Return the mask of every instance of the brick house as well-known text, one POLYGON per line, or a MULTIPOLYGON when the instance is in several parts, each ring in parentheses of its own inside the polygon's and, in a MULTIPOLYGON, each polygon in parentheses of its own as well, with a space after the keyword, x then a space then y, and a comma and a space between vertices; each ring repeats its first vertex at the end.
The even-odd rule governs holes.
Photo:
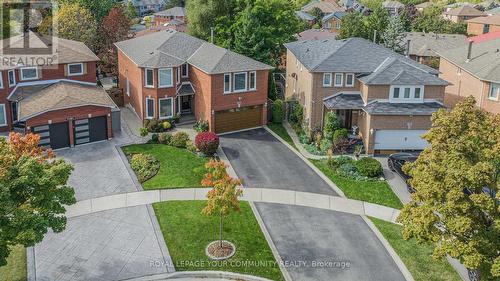
POLYGON ((461 23, 468 20, 485 15, 483 12, 475 8, 468 5, 461 5, 461 6, 454 8, 448 10, 443 13, 443 17, 446 19, 456 23, 461 23))
POLYGON ((321 40, 287 43, 286 100, 297 99, 304 109, 304 124, 309 129, 322 128, 325 113, 329 111, 335 111, 342 121, 342 126, 361 137, 368 154, 377 154, 405 150, 421 150, 428 144, 420 136, 431 127, 430 117, 432 113, 443 107, 444 89, 448 83, 437 77, 438 71, 428 67, 364 39, 358 38, 351 38, 344 40, 321 40))
POLYGON ((184 7, 172 7, 174 8, 166 9, 166 10, 155 13, 154 14, 154 25, 156 26, 160 26, 165 24, 175 19, 176 20, 186 23, 187 21, 185 9, 184 7))
MULTIPOLYGON (((104 90, 96 85, 96 63, 99 59, 90 49, 80 42, 58 38, 52 38, 57 40, 57 65, 47 66, 8 64, 1 64, 0 69, 0 131, 7 131, 14 130, 24 132, 31 131, 41 134, 41 144, 55 148, 62 148, 97 141, 110 139, 113 135, 111 113, 118 108, 104 90)), ((2 49, 4 43, 11 44, 17 40, 23 40, 23 34, 1 42, 2 49)), ((41 38, 42 42, 48 38, 41 38)))
POLYGON ((334 33, 339 33, 341 28, 343 16, 347 14, 346 12, 339 11, 326 15, 322 20, 322 28, 334 33))
POLYGON ((474 18, 467 21, 467 33, 470 35, 478 35, 500 31, 500 14, 496 15, 494 15, 474 18))
POLYGON ((184 116, 194 115, 195 119, 208 121, 210 130, 219 133, 261 126, 266 124, 268 84, 268 72, 272 67, 202 40, 177 31, 166 30, 153 33, 145 36, 116 43, 118 50, 119 86, 125 93, 125 103, 130 105, 141 120, 150 119, 169 119, 177 115, 184 116))
POLYGON ((499 49, 500 43, 500 38, 493 39, 479 42, 471 42, 461 47, 451 49, 437 52, 441 57, 439 70, 441 79, 445 79, 451 83, 445 90, 445 105, 451 107, 466 97, 471 95, 475 97, 478 107, 493 113, 500 114, 500 53, 499 49))

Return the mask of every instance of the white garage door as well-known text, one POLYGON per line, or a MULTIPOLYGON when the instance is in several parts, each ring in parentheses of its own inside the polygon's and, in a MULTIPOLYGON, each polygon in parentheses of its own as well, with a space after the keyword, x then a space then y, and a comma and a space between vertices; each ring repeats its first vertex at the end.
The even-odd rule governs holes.
POLYGON ((375 142, 374 149, 381 150, 422 150, 428 145, 427 141, 421 138, 422 135, 428 131, 426 130, 377 130, 375 133, 375 142))

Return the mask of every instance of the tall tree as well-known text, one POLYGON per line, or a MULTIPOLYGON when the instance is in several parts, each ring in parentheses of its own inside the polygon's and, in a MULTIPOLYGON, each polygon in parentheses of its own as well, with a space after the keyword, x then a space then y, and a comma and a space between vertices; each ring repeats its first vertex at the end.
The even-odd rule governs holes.
POLYGON ((435 243, 433 257, 440 258, 449 255, 460 260, 463 265, 474 272, 480 272, 481 280, 497 280, 500 276, 500 192, 500 116, 489 113, 477 108, 474 98, 468 97, 451 111, 441 110, 433 115, 431 128, 423 137, 431 144, 422 152, 416 161, 403 168, 412 176, 411 184, 416 190, 410 203, 404 206, 398 219, 404 226, 403 234, 405 238, 415 237, 418 241, 429 241, 435 243))
POLYGON ((369 15, 366 19, 366 24, 368 39, 373 39, 375 36, 375 43, 381 43, 382 41, 381 35, 384 33, 389 23, 389 19, 390 17, 388 11, 382 7, 378 7, 378 8, 374 10, 372 14, 369 15))
POLYGON ((392 17, 389 21, 388 25, 382 36, 383 45, 388 48, 398 53, 403 54, 405 50, 405 37, 406 39, 404 27, 399 17, 392 17))
POLYGON ((126 12, 129 18, 132 19, 136 18, 137 16, 137 11, 132 2, 128 1, 126 5, 126 12))
POLYGON ((239 17, 233 29, 235 37, 234 44, 234 50, 239 53, 243 54, 265 63, 276 66, 280 57, 283 52, 283 44, 294 40, 294 35, 300 30, 301 26, 300 22, 295 15, 294 11, 287 0, 256 0, 253 5, 248 5, 246 9, 240 13, 239 17))
POLYGON ((90 48, 95 50, 97 42, 96 43, 97 26, 94 18, 91 12, 87 9, 77 4, 65 4, 56 13, 53 20, 57 25, 58 35, 62 38, 83 42, 90 48))
POLYGON ((127 39, 131 24, 130 19, 126 13, 123 6, 115 6, 110 11, 108 15, 104 17, 101 26, 102 42, 102 46, 100 47, 99 56, 101 59, 101 64, 105 72, 114 75, 118 75, 117 64, 117 51, 114 43, 125 40, 127 39))
POLYGON ((442 12, 443 6, 435 4, 425 9, 422 13, 417 16, 413 22, 412 28, 414 31, 427 32, 441 33, 458 34, 467 34, 467 23, 456 23, 447 20, 442 17, 442 12))
POLYGON ((342 18, 342 23, 340 31, 338 37, 340 39, 344 39, 354 37, 367 38, 368 40, 370 36, 366 26, 364 16, 360 13, 349 13, 342 18))
POLYGON ((93 0, 58 0, 59 3, 63 6, 65 5, 78 4, 83 7, 84 7, 90 11, 95 18, 95 19, 99 24, 101 21, 109 12, 116 3, 115 0, 97 0, 99 1, 93 0))
POLYGON ((65 205, 70 205, 76 202, 73 189, 66 185, 73 167, 62 159, 55 159, 52 151, 45 151, 38 146, 40 135, 28 134, 24 136, 17 133, 11 133, 8 142, 4 139, 0 139, 0 266, 5 265, 11 246, 19 244, 26 246, 31 246, 41 241, 49 228, 56 232, 64 231, 66 224, 65 205))

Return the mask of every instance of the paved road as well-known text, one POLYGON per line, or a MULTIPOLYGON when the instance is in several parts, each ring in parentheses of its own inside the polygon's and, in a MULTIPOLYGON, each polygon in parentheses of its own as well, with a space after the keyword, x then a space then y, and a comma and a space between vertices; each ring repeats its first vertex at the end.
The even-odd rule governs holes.
MULTIPOLYGON (((289 271, 293 279, 298 281, 365 280, 382 280, 386 281, 405 280, 395 263, 379 240, 360 216, 325 210, 296 206, 290 206, 267 203, 256 203, 257 209, 280 255, 285 261, 292 262, 305 261, 308 266, 289 267, 289 271), (344 262, 344 268, 334 267, 312 268, 312 261, 325 261, 344 262), (349 268, 345 268, 345 262, 349 262, 349 268)), ((334 195, 333 190, 296 155, 265 130, 259 129, 222 136, 222 146, 238 176, 244 179, 244 187, 270 187, 302 191, 315 192, 334 195)))
POLYGON ((221 146, 234 168, 239 178, 243 180, 244 185, 248 187, 273 188, 317 193, 331 195, 337 195, 337 193, 325 182, 299 157, 264 129, 257 129, 221 136, 221 146))

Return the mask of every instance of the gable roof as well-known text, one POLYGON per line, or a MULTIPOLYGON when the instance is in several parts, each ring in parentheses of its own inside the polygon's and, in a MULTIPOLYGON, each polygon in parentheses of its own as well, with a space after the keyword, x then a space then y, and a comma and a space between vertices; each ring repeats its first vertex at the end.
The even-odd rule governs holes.
POLYGON ((494 25, 500 25, 500 14, 495 15, 478 17, 468 20, 468 22, 475 23, 487 24, 494 25))
POLYGON ((500 6, 486 11, 485 12, 486 14, 491 15, 500 14, 500 6))
POLYGON ((175 67, 187 62, 192 65, 209 74, 216 74, 228 72, 259 70, 268 70, 273 68, 270 66, 252 59, 186 34, 171 29, 160 31, 137 38, 119 42, 115 44, 124 54, 140 67, 149 67, 153 68, 170 67, 175 67))
POLYGON ((348 13, 341 11, 337 11, 332 13, 331 13, 323 17, 322 22, 324 22, 329 20, 335 17, 336 18, 340 20, 348 13))
POLYGON ((481 16, 485 14, 481 11, 475 8, 468 5, 463 5, 458 7, 457 7, 445 12, 445 14, 455 16, 481 16))
POLYGON ((162 16, 166 16, 181 17, 185 16, 185 8, 183 7, 172 7, 172 8, 161 11, 154 13, 154 15, 162 16))
POLYGON ((310 21, 315 20, 315 17, 306 12, 302 11, 296 11, 296 16, 305 21, 310 21))
POLYGON ((467 61, 468 45, 443 51, 438 51, 438 54, 443 58, 449 61, 475 76, 482 80, 500 83, 500 38, 490 40, 472 44, 471 54, 471 58, 467 61))
POLYGON ((331 13, 333 12, 342 10, 342 8, 333 0, 313 0, 301 8, 301 11, 308 12, 315 8, 319 8, 323 13, 331 13))
POLYGON ((466 36, 459 34, 438 34, 434 33, 412 32, 406 32, 406 40, 410 40, 409 51, 409 55, 426 56, 438 56, 435 52, 436 50, 453 48, 461 45, 466 44, 466 36))

